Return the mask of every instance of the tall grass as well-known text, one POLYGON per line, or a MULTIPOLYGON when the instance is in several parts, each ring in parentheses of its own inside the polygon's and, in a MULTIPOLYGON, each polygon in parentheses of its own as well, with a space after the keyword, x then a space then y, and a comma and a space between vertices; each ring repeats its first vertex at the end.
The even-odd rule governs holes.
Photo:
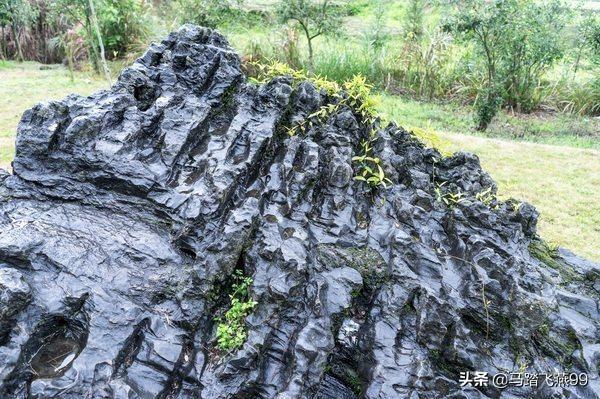
POLYGON ((563 79, 547 86, 544 90, 542 97, 546 103, 559 111, 581 115, 589 115, 596 116, 600 115, 600 77, 596 77, 583 82, 580 82, 567 79, 563 79))
POLYGON ((382 89, 387 88, 389 83, 393 77, 394 71, 393 65, 394 57, 389 53, 387 46, 377 50, 368 47, 368 43, 355 43, 349 46, 347 42, 341 42, 338 40, 331 40, 315 55, 315 72, 331 80, 342 82, 349 80, 354 76, 360 74, 364 76, 370 83, 375 85, 382 89))
MULTIPOLYGON (((359 73, 378 89, 428 99, 454 97, 460 92, 456 86, 459 70, 460 56, 465 52, 459 50, 451 41, 448 35, 440 32, 435 32, 418 43, 412 43, 408 46, 399 38, 394 38, 374 47, 372 41, 365 37, 334 36, 322 38, 316 42, 314 65, 314 73, 341 84, 359 73)), ((233 46, 241 52, 246 60, 257 61, 277 60, 298 68, 307 69, 306 55, 306 44, 288 29, 268 31, 256 28, 236 29, 230 28, 228 35, 233 46)))

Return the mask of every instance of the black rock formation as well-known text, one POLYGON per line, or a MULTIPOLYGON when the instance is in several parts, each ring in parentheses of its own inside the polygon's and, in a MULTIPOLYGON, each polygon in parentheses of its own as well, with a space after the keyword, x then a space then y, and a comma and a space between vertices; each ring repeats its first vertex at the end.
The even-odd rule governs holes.
POLYGON ((360 116, 346 106, 304 133, 289 137, 285 129, 332 99, 309 83, 293 86, 285 76, 260 86, 246 83, 238 57, 219 33, 186 25, 127 68, 110 90, 37 105, 25 113, 19 126, 13 175, 2 174, 0 189, 0 398, 531 398, 598 398, 600 353, 599 314, 600 267, 562 250, 551 250, 535 237, 536 210, 527 204, 478 200, 476 194, 495 186, 474 155, 460 153, 445 159, 394 124, 380 130, 375 149, 394 185, 386 189, 369 190, 364 183, 352 179, 356 171, 352 160, 368 131, 360 116), (224 353, 215 345, 215 317, 228 308, 231 277, 236 269, 253 278, 250 295, 257 303, 247 321, 247 340, 241 349, 224 353), (459 373, 478 370, 494 374, 520 371, 588 373, 587 386, 552 387, 541 379, 538 387, 460 387, 459 373), (441 181, 444 192, 466 192, 465 200, 448 207, 435 191, 441 181))

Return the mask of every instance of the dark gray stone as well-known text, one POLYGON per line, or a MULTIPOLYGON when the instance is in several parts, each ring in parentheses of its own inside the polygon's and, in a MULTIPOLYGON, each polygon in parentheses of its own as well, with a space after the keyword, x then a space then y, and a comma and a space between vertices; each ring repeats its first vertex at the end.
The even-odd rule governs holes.
POLYGON ((110 90, 37 105, 25 113, 19 126, 13 175, 0 175, 0 398, 437 398, 598 398, 600 356, 598 266, 568 252, 548 250, 535 236, 537 213, 532 206, 494 201, 486 206, 475 195, 495 185, 474 155, 461 153, 445 159, 393 124, 381 129, 374 149, 394 185, 374 192, 351 178, 357 172, 351 160, 371 129, 347 106, 302 134, 290 138, 285 130, 333 99, 306 82, 295 87, 283 76, 259 87, 245 82, 238 57, 221 35, 206 29, 185 25, 126 69, 110 90), (228 307, 227 287, 236 268, 253 278, 251 294, 257 305, 247 320, 248 339, 241 349, 224 354, 216 347, 214 317, 228 307), (528 372, 564 371, 590 374, 587 387, 461 388, 457 380, 461 371, 511 372, 526 366, 528 372), (465 192, 465 200, 452 207, 436 200, 435 186, 444 181, 443 192, 465 192))

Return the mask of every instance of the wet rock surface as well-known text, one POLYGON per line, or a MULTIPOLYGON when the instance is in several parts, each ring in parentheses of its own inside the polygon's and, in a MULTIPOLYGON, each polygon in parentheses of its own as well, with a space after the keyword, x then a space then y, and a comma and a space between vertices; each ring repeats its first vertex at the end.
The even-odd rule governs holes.
POLYGON ((2 174, 0 189, 0 398, 444 398, 597 398, 600 391, 599 266, 563 250, 550 249, 535 236, 536 209, 526 204, 479 201, 476 194, 496 186, 473 155, 460 153, 445 159, 394 124, 380 130, 375 150, 393 184, 389 189, 372 190, 355 180, 352 161, 368 131, 358 115, 346 107, 303 133, 289 138, 285 129, 332 99, 307 82, 294 87, 285 76, 260 86, 246 83, 238 57, 220 34, 186 25, 124 70, 114 87, 87 97, 76 96, 36 106, 25 113, 20 124, 12 175, 2 174), (227 309, 231 276, 236 269, 253 278, 251 297, 258 303, 247 320, 248 338, 241 349, 225 353, 217 349, 214 317, 227 309), (543 373, 557 371, 588 373, 590 381, 586 387, 551 387, 546 384, 528 388, 461 387, 458 382, 460 371, 514 372, 524 370, 543 373), (448 207, 434 190, 443 182, 444 193, 464 192, 465 199, 448 207))

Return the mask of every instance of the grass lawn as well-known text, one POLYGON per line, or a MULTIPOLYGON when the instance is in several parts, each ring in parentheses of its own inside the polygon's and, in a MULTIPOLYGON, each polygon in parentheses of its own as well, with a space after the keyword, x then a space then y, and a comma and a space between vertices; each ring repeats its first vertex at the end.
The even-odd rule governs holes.
MULTIPOLYGON (((474 135, 469 108, 446 104, 422 103, 390 96, 383 96, 381 107, 389 116, 406 126, 428 127, 436 131, 443 139, 442 150, 449 151, 465 150, 478 154, 484 167, 497 181, 501 198, 512 197, 533 203, 541 213, 539 231, 543 238, 595 260, 600 260, 600 202, 597 197, 600 184, 600 121, 560 114, 550 115, 514 116, 504 113, 494 122, 486 134, 518 140, 502 140, 474 135), (555 143, 561 146, 539 143, 555 143)), ((78 72, 73 83, 63 68, 40 69, 39 63, 0 63, 0 167, 9 167, 14 153, 14 137, 20 116, 25 110, 38 102, 61 98, 70 93, 88 94, 107 85, 103 80, 78 72)))
POLYGON ((405 127, 425 127, 430 131, 434 131, 442 139, 439 145, 445 154, 461 150, 472 152, 478 155, 485 170, 489 172, 497 183, 500 198, 511 197, 534 204, 541 214, 537 230, 544 239, 570 249, 579 254, 595 260, 600 260, 600 204, 597 197, 600 184, 600 122, 598 118, 580 117, 564 114, 513 115, 504 112, 496 118, 485 133, 474 132, 472 116, 468 108, 457 105, 426 103, 390 96, 381 96, 380 109, 389 117, 405 127))
POLYGON ((544 239, 570 249, 576 253, 600 262, 600 202, 598 198, 598 189, 600 185, 600 150, 586 149, 494 139, 465 135, 445 133, 441 136, 448 141, 442 146, 449 151, 466 150, 477 154, 485 170, 489 172, 498 184, 499 198, 511 197, 534 204, 540 213, 538 232, 544 239))
POLYGON ((16 133, 17 126, 23 112, 37 103, 54 99, 60 99, 71 93, 86 95, 102 88, 107 88, 106 82, 87 73, 77 73, 73 82, 71 82, 69 73, 66 69, 56 65, 41 67, 39 63, 29 62, 22 63, 8 62, 1 62, 0 67, 0 167, 8 167, 14 155, 14 137, 16 133))
POLYGON ((600 149, 600 118, 588 117, 582 117, 570 114, 558 113, 513 114, 502 111, 492 122, 485 132, 477 132, 474 128, 473 116, 470 107, 447 103, 438 103, 422 102, 383 94, 380 98, 380 108, 382 112, 392 119, 407 127, 427 127, 439 132, 451 132, 464 133, 486 137, 503 138, 511 140, 532 142, 582 148, 600 149))

